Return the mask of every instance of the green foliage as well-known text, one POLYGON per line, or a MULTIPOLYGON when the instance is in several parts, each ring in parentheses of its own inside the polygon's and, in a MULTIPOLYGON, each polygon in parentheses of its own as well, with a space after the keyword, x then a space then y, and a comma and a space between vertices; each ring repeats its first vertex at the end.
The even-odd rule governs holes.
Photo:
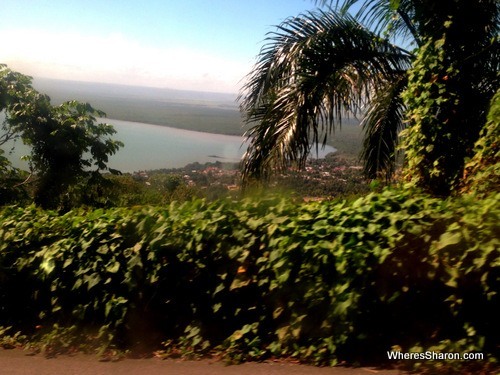
POLYGON ((172 174, 150 171, 147 179, 143 178, 139 175, 106 175, 106 181, 109 183, 102 187, 101 195, 106 198, 99 200, 103 207, 127 207, 137 205, 164 205, 174 201, 184 202, 200 196, 201 194, 197 187, 189 186, 179 174, 172 174))
POLYGON ((27 337, 23 335, 19 332, 14 333, 14 335, 9 334, 11 330, 12 332, 12 327, 6 327, 0 326, 0 347, 4 349, 11 349, 25 345, 27 337))
POLYGON ((379 140, 364 143, 375 147, 364 154, 377 158, 380 169, 388 166, 382 159, 393 160, 395 132, 400 123, 400 112, 394 102, 399 91, 388 87, 388 83, 402 80, 406 69, 411 65, 411 55, 365 27, 350 15, 318 10, 289 19, 279 26, 276 32, 270 33, 258 57, 258 61, 243 87, 241 108, 245 115, 245 120, 251 127, 246 133, 249 143, 248 151, 243 158, 242 166, 244 178, 265 178, 276 169, 282 169, 293 162, 303 167, 313 144, 326 143, 327 136, 340 126, 343 117, 358 114, 369 101, 383 94, 384 99, 374 99, 379 103, 390 104, 391 110, 368 109, 378 128, 370 131, 379 140), (386 119, 397 127, 386 126, 386 119))
POLYGON ((407 161, 406 175, 412 183, 438 195, 447 195, 459 186, 464 170, 464 164, 473 154, 473 148, 486 121, 486 114, 491 100, 498 88, 498 2, 486 1, 479 3, 468 1, 443 1, 438 3, 424 1, 416 7, 415 12, 429 21, 418 26, 424 35, 408 78, 408 86, 404 96, 407 109, 408 130, 406 132, 405 146, 407 161), (475 17, 467 16, 474 11, 475 17))
POLYGON ((3 125, 6 135, 3 141, 13 137, 18 137, 32 149, 29 158, 31 170, 36 175, 35 202, 45 208, 67 208, 73 205, 76 191, 91 189, 102 182, 99 171, 107 168, 108 157, 116 152, 123 144, 110 138, 116 132, 110 124, 96 124, 96 116, 103 117, 105 113, 95 109, 87 103, 69 101, 57 106, 51 105, 49 97, 38 92, 31 86, 31 78, 10 70, 4 65, 0 65, 0 77, 3 101, 2 105, 6 111, 6 119, 3 125))
POLYGON ((0 148, 0 206, 5 204, 14 203, 22 203, 27 200, 27 193, 22 184, 26 177, 26 173, 12 167, 8 159, 4 155, 4 151, 0 148))
MULTIPOLYGON (((408 128, 402 134, 405 139, 404 146, 407 163, 405 176, 415 185, 426 189, 434 194, 447 195, 460 184, 466 158, 472 157, 474 144, 478 138, 480 131, 485 125, 487 106, 496 89, 495 84, 485 81, 481 64, 468 57, 475 53, 480 54, 482 48, 490 48, 494 48, 494 43, 486 47, 484 40, 476 46, 471 46, 468 37, 466 42, 457 35, 457 28, 464 29, 464 25, 456 23, 455 18, 451 18, 441 27, 442 35, 426 39, 424 44, 419 48, 411 70, 408 74, 408 87, 403 95, 407 109, 408 128)), ((489 71, 484 67, 486 77, 489 71)))
POLYGON ((363 174, 362 167, 348 159, 341 157, 336 153, 321 160, 311 160, 307 165, 304 171, 291 169, 271 179, 270 182, 273 191, 284 190, 297 197, 301 197, 306 200, 311 198, 318 199, 334 199, 360 196, 369 192, 370 188, 368 181, 363 174))
POLYGON ((297 205, 279 197, 256 200, 206 202, 198 200, 162 207, 143 207, 88 211, 71 211, 62 216, 34 208, 4 208, 0 213, 0 271, 1 323, 31 336, 37 326, 66 328, 74 326, 94 332, 104 329, 104 345, 109 348, 141 350, 150 347, 163 348, 163 355, 200 355, 216 348, 234 361, 280 356, 292 357, 313 363, 334 364, 340 360, 385 360, 387 351, 395 344, 407 350, 417 345, 428 347, 445 340, 474 342, 474 349, 498 359, 497 339, 500 332, 497 316, 499 309, 500 219, 499 194, 478 200, 474 195, 442 201, 415 191, 383 190, 351 202, 324 202, 297 205))
MULTIPOLYGON (((0 148, 0 205, 14 202, 19 203, 26 197, 26 192, 20 184, 26 177, 18 170, 12 167, 11 163, 5 155, 5 151, 0 148)), ((5 64, 0 64, 0 112, 4 111, 14 99, 17 91, 25 85, 29 84, 29 78, 19 73, 13 72, 6 68, 5 64)), ((4 120, 2 124, 2 134, 0 137, 0 147, 8 141, 16 138, 16 134, 8 128, 4 120)))
POLYGON ((105 176, 111 183, 105 194, 107 201, 105 206, 110 207, 127 207, 137 205, 144 205, 148 204, 155 205, 160 205, 166 203, 163 198, 163 194, 158 190, 146 185, 144 181, 135 179, 130 175, 127 174, 123 175, 119 175, 105 176))
POLYGON ((477 195, 491 193, 497 190, 500 185, 500 92, 499 90, 492 100, 486 126, 482 130, 479 138, 475 145, 473 158, 465 165, 464 172, 463 184, 461 188, 461 192, 473 192, 477 195))
POLYGON ((406 132, 405 149, 408 157, 407 176, 416 185, 436 195, 448 196, 459 183, 466 159, 472 157, 472 149, 485 122, 487 106, 499 85, 499 21, 500 8, 498 0, 393 0, 360 0, 328 1, 314 1, 327 9, 289 18, 269 34, 242 91, 242 109, 250 126, 246 134, 250 142, 242 164, 244 178, 266 178, 273 170, 285 167, 291 162, 303 166, 312 144, 323 141, 339 127, 343 117, 361 112, 365 137, 361 154, 368 177, 392 177, 397 168, 400 131, 407 126, 413 128, 406 132), (414 52, 397 47, 392 41, 419 46, 414 52))
POLYGON ((407 164, 406 168, 407 176, 416 186, 432 186, 436 192, 445 193, 448 188, 456 182, 458 170, 453 174, 446 173, 450 167, 449 163, 461 163, 460 157, 455 154, 458 150, 450 149, 450 146, 465 147, 464 144, 455 145, 457 136, 450 127, 449 121, 443 121, 442 117, 435 116, 444 107, 457 107, 460 103, 457 96, 447 90, 446 81, 450 79, 451 75, 457 74, 456 68, 446 64, 444 45, 446 41, 444 37, 438 41, 430 40, 420 48, 417 57, 409 74, 409 84, 404 96, 408 108, 407 117, 410 124, 402 134, 407 164), (455 136, 454 142, 450 139, 455 136))

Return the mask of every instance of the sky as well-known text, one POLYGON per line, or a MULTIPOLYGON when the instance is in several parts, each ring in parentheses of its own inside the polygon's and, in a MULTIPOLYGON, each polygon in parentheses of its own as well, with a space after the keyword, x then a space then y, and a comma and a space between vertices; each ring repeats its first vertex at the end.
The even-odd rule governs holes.
POLYGON ((314 0, 59 0, 1 0, 0 44, 0 63, 6 63, 11 69, 36 77, 51 78, 204 91, 236 93, 241 89, 245 77, 250 71, 267 34, 287 18, 315 8, 314 0))

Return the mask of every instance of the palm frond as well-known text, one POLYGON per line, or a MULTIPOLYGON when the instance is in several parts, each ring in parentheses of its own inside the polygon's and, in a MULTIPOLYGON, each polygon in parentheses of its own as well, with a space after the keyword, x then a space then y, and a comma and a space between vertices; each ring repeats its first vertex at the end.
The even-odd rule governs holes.
POLYGON ((378 34, 384 33, 389 38, 398 38, 406 42, 416 42, 417 46, 421 44, 417 28, 414 22, 415 9, 414 8, 414 1, 408 0, 314 0, 314 4, 321 7, 328 7, 345 15, 354 8, 357 3, 360 7, 353 13, 360 22, 373 31, 378 34))
POLYGON ((397 79, 379 88, 370 103, 369 108, 361 124, 364 131, 364 143, 361 158, 364 164, 364 169, 365 175, 372 178, 379 177, 384 177, 388 180, 394 172, 397 157, 398 135, 404 126, 404 113, 405 109, 401 95, 407 84, 407 78, 404 73, 397 79))
POLYGON ((245 177, 266 175, 269 168, 284 167, 289 161, 304 165, 312 145, 326 141, 326 135, 332 133, 344 115, 356 114, 370 98, 375 88, 393 80, 409 67, 410 57, 405 51, 380 38, 357 22, 353 17, 332 12, 317 11, 289 19, 279 26, 276 32, 269 34, 267 40, 240 96, 242 110, 246 115, 246 122, 254 126, 245 134, 251 143, 243 160, 243 169, 245 177))
POLYGON ((419 46, 421 43, 417 29, 418 25, 414 25, 415 17, 415 12, 414 1, 410 0, 400 0, 396 1, 392 0, 346 0, 342 9, 345 12, 351 9, 354 4, 361 3, 360 7, 355 16, 359 21, 378 34, 385 33, 388 38, 399 38, 406 42, 415 41, 419 46))

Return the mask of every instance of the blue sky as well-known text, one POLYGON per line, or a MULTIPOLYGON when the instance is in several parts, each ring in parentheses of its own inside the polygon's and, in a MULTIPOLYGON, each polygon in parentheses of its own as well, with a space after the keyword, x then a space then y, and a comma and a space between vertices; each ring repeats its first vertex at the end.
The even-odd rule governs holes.
POLYGON ((0 31, 0 61, 23 73, 43 77, 141 85, 205 91, 237 92, 242 84, 242 79, 249 72, 262 45, 266 34, 286 18, 315 8, 313 0, 144 0, 140 1, 110 0, 2 0, 0 31))

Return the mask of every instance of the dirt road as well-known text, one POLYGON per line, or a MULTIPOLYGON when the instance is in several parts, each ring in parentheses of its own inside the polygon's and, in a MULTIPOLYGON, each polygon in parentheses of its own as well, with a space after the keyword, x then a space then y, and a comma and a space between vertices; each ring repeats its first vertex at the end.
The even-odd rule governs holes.
POLYGON ((48 359, 41 355, 30 356, 20 349, 6 350, 0 349, 0 375, 112 375, 117 374, 122 375, 160 375, 164 374, 173 375, 398 375, 403 373, 396 370, 383 370, 371 368, 324 368, 286 363, 247 363, 239 365, 227 366, 223 363, 206 360, 198 361, 162 360, 153 358, 147 359, 127 359, 116 362, 101 362, 94 356, 80 354, 73 356, 60 356, 56 358, 48 359))

